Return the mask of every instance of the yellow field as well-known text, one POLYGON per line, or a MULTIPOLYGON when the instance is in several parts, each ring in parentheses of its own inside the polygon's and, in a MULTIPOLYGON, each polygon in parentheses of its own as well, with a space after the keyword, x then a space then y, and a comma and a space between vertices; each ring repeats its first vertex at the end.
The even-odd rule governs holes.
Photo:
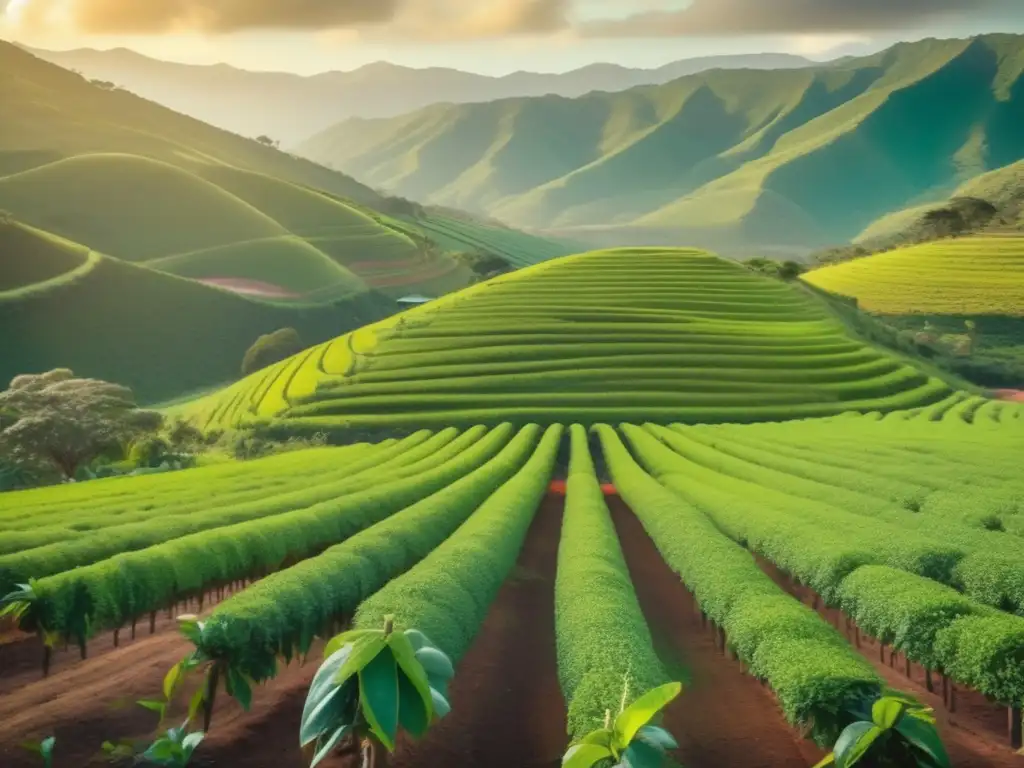
POLYGON ((882 314, 927 314, 1024 316, 1024 237, 1004 236, 989 236, 940 241, 896 250, 812 271, 803 276, 807 282, 828 292, 857 298, 861 309, 882 314))

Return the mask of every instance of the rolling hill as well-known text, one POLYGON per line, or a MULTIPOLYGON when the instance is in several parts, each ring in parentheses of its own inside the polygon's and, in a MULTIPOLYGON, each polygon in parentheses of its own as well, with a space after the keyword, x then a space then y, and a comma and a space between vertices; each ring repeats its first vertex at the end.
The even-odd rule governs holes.
POLYGON ((892 250, 807 272, 802 279, 824 291, 856 299, 861 309, 880 316, 886 323, 915 335, 922 343, 954 355, 954 367, 965 376, 985 385, 1024 388, 1024 236, 993 235, 941 240, 892 250), (973 323, 974 332, 967 329, 967 322, 973 323))
POLYGON ((180 409, 206 427, 245 424, 278 418, 285 430, 369 431, 446 425, 616 420, 706 422, 754 421, 829 415, 851 410, 889 410, 929 405, 952 394, 945 383, 848 336, 843 325, 813 297, 710 254, 689 250, 621 249, 566 257, 499 277, 317 346, 180 409))
POLYGON ((851 239, 881 216, 951 192, 966 179, 1024 158, 1024 36, 991 35, 967 40, 933 40, 901 44, 876 55, 809 68, 760 72, 717 70, 617 93, 594 93, 573 99, 551 96, 466 105, 439 104, 394 119, 351 119, 302 143, 299 152, 393 192, 496 217, 515 226, 537 228, 598 243, 687 243, 718 248, 731 254, 774 250, 798 252, 851 239))
POLYGON ((226 65, 196 66, 156 60, 123 48, 103 51, 87 49, 64 51, 33 50, 36 55, 61 66, 82 72, 86 77, 111 82, 188 115, 247 136, 268 135, 289 146, 350 117, 390 117, 437 102, 465 103, 552 93, 573 97, 596 90, 617 91, 643 84, 662 83, 684 75, 716 68, 749 68, 766 69, 809 66, 812 62, 802 57, 783 54, 717 56, 680 60, 655 69, 633 69, 611 64, 596 64, 561 74, 517 72, 499 78, 444 68, 413 69, 380 62, 348 72, 328 72, 308 77, 282 72, 250 72, 226 65))

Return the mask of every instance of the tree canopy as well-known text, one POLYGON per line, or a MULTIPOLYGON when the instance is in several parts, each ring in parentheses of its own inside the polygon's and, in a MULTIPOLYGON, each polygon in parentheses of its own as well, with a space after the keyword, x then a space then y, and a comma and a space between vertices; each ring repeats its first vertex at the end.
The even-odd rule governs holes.
POLYGON ((69 369, 56 369, 45 373, 19 376, 12 381, 8 389, 0 393, 0 453, 8 463, 30 467, 48 464, 57 469, 65 479, 73 479, 80 467, 142 435, 159 429, 163 419, 159 413, 138 408, 130 388, 101 380, 78 378, 69 369))
POLYGON ((287 358, 302 351, 305 347, 297 331, 291 327, 280 329, 272 333, 260 336, 246 352, 242 362, 241 371, 243 376, 247 375, 287 358))

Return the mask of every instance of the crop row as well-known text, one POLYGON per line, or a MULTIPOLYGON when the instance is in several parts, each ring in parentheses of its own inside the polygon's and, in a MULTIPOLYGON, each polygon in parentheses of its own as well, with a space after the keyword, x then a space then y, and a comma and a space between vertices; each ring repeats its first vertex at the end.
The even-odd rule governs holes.
POLYGON ((259 682, 276 675, 276 659, 306 652, 315 636, 325 633, 338 618, 350 618, 360 603, 428 555, 458 528, 490 495, 519 471, 535 448, 540 428, 534 425, 521 430, 509 442, 507 429, 500 430, 501 452, 486 461, 457 460, 458 472, 433 485, 431 494, 402 499, 390 488, 380 488, 373 505, 363 499, 350 516, 361 517, 364 524, 332 539, 340 542, 313 557, 272 575, 218 605, 210 615, 203 634, 203 650, 213 659, 223 660, 259 682), (374 507, 387 505, 385 515, 374 507))
POLYGON ((555 594, 557 647, 560 682, 568 707, 568 730, 574 741, 603 726, 606 711, 617 711, 627 677, 634 697, 666 682, 666 673, 654 650, 651 635, 638 602, 612 521, 596 476, 584 427, 575 424, 571 429, 571 451, 563 525, 559 550, 555 594))
POLYGON ((608 466, 618 491, 642 523, 664 559, 694 595, 702 611, 727 633, 728 642, 753 675, 767 682, 777 696, 783 711, 791 723, 813 728, 813 734, 820 744, 830 743, 850 720, 844 711, 881 691, 881 680, 868 663, 850 648, 843 637, 815 613, 786 594, 761 570, 748 552, 724 536, 704 514, 664 487, 642 470, 610 427, 597 428, 608 466))
POLYGON ((34 582, 37 615, 46 630, 78 638, 80 642, 99 629, 117 627, 178 600, 237 580, 267 574, 288 562, 306 558, 441 489, 491 460, 508 440, 512 429, 506 425, 493 430, 482 438, 463 442, 453 441, 411 477, 389 481, 379 477, 363 489, 304 508, 291 507, 271 516, 186 535, 144 549, 118 554, 88 566, 66 570, 34 582))

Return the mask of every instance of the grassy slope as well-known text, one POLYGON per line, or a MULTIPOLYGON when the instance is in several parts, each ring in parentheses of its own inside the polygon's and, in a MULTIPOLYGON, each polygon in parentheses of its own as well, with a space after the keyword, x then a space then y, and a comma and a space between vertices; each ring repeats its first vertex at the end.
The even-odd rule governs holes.
MULTIPOLYGON (((0 383, 5 383, 17 374, 68 366, 80 375, 107 378, 132 386, 144 401, 155 401, 235 378, 245 351, 257 335, 293 325, 306 340, 327 339, 342 330, 377 320, 390 312, 393 306, 377 293, 362 293, 336 303, 312 306, 261 302, 92 252, 78 267, 47 280, 0 293, 0 329, 17 329, 0 334, 0 383)), ((16 226, 16 235, 22 243, 20 253, 44 253, 56 245, 51 236, 16 226)), ((84 247, 60 242, 55 246, 75 255, 89 253, 84 247)))
POLYGON ((957 186, 965 178, 1024 156, 1024 136, 1016 128, 1024 118, 1024 37, 994 35, 970 41, 928 41, 901 45, 877 55, 807 70, 764 72, 715 71, 615 94, 595 93, 572 100, 555 97, 508 100, 479 105, 438 105, 397 119, 349 121, 312 138, 301 151, 401 194, 495 215, 513 224, 592 236, 609 231, 643 240, 662 230, 699 238, 813 246, 850 238, 879 216, 957 186))
POLYGON ((86 264, 89 254, 88 249, 66 240, 10 220, 0 220, 0 292, 12 291, 58 278, 86 264))
POLYGON ((821 303, 789 287, 702 252, 681 250, 623 249, 566 257, 491 280, 321 345, 192 404, 186 411, 207 426, 231 424, 286 414, 286 427, 370 430, 419 425, 538 420, 751 421, 925 405, 949 394, 949 387, 897 359, 852 339, 821 303))

